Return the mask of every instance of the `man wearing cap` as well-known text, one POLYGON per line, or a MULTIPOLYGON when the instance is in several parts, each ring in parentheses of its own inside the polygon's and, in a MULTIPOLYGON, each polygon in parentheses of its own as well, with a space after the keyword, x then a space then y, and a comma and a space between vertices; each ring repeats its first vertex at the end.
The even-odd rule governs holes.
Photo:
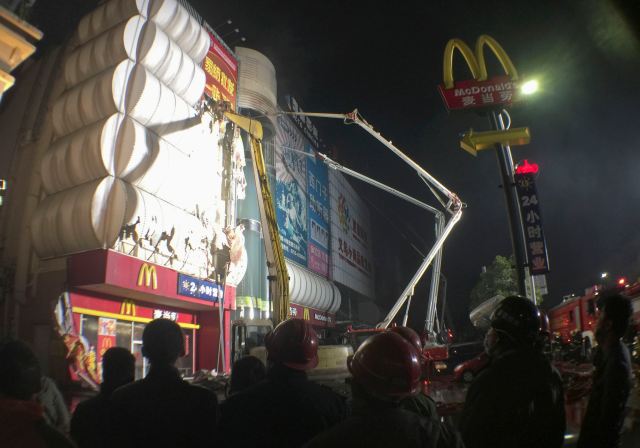
POLYGON ((308 448, 339 447, 413 447, 444 448, 463 447, 458 434, 445 433, 444 428, 437 419, 419 415, 418 413, 403 409, 402 401, 419 393, 421 386, 421 354, 414 341, 418 334, 405 327, 397 327, 372 336, 363 343, 348 362, 349 369, 352 374, 353 409, 352 414, 347 420, 319 435, 307 444, 308 448))
POLYGON ((538 348, 540 328, 540 312, 533 302, 523 297, 511 296, 501 302, 491 318, 491 327, 485 336, 485 349, 490 358, 490 365, 479 374, 469 388, 460 422, 461 433, 467 448, 560 448, 564 442, 565 422, 563 390, 560 377, 538 348))
POLYGON ((269 365, 266 379, 260 383, 227 399, 222 405, 219 426, 223 446, 299 447, 319 433, 346 418, 346 408, 345 399, 328 388, 316 384, 308 380, 306 372, 318 365, 318 339, 315 331, 307 322, 297 319, 289 319, 279 324, 265 339, 269 365))

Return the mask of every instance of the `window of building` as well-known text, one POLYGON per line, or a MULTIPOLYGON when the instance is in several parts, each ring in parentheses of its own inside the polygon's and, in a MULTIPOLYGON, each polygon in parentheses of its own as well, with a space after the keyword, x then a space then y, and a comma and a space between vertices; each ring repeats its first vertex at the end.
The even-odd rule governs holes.
MULTIPOLYGON (((142 356, 142 335, 145 327, 144 323, 101 318, 84 314, 80 316, 80 335, 84 337, 92 350, 96 353, 102 348, 98 346, 98 329, 100 325, 100 319, 115 321, 115 346, 126 348, 135 356, 135 375, 136 379, 141 379, 148 373, 149 365, 148 360, 142 356)), ((182 328, 185 339, 185 356, 178 359, 176 366, 183 376, 188 376, 193 375, 194 365, 193 349, 194 345, 194 334, 195 330, 182 328)))

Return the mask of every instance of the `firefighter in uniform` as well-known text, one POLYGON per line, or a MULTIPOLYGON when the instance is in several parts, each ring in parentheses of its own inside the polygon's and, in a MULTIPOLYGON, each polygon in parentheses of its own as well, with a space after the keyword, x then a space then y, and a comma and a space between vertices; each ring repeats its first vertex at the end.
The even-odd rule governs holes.
POLYGON ((485 337, 485 349, 490 357, 490 365, 479 374, 469 388, 460 422, 461 433, 467 448, 560 448, 564 442, 565 422, 563 389, 560 376, 539 349, 540 316, 538 308, 529 300, 523 297, 511 296, 501 302, 491 318, 491 327, 485 337))
POLYGON ((443 448, 463 446, 456 434, 449 438, 445 437, 442 426, 437 419, 422 416, 417 413, 403 409, 402 400, 419 393, 421 386, 421 354, 412 341, 413 330, 406 329, 392 329, 375 335, 366 340, 348 361, 348 366, 353 376, 352 384, 353 400, 352 414, 347 420, 319 435, 305 446, 312 448, 323 447, 388 446, 443 448))
POLYGON ((306 372, 318 365, 318 339, 315 330, 304 320, 290 319, 281 323, 265 337, 269 368, 265 380, 239 393, 232 395, 222 404, 219 428, 223 446, 232 447, 299 447, 319 433, 343 420, 347 413, 346 400, 327 387, 321 386, 308 380, 306 372))

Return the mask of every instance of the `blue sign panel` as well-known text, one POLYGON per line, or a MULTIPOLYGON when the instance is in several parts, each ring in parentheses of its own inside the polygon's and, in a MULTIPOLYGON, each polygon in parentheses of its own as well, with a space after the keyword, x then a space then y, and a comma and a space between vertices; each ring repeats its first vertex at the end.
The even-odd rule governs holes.
POLYGON ((213 302, 217 302, 219 298, 223 298, 223 285, 217 283, 209 280, 200 279, 183 274, 178 274, 178 295, 206 300, 213 302))
MULTIPOLYGON (((307 177, 309 228, 308 255, 308 268, 326 277, 328 273, 329 219, 330 207, 329 207, 328 174, 327 166, 321 161, 313 157, 307 157, 307 177)), ((313 153, 313 149, 309 146, 306 152, 313 153)))
POLYGON ((545 238, 544 235, 537 191, 533 174, 516 174, 514 177, 520 205, 524 228, 524 234, 530 270, 532 275, 544 274, 549 272, 549 264, 545 238))

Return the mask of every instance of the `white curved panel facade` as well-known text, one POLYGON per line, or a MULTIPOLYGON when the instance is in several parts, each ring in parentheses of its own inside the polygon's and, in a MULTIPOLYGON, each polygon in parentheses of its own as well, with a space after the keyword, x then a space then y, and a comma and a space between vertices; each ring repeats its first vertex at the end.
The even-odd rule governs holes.
POLYGON ((277 85, 275 68, 269 59, 262 54, 252 49, 241 47, 236 47, 236 53, 238 56, 241 69, 239 73, 238 90, 238 107, 250 109, 267 114, 275 112, 277 105, 277 85))
MULTIPOLYGON (((204 90, 205 76, 200 64, 210 46, 209 34, 175 0, 110 0, 82 19, 77 32, 74 50, 65 63, 64 74, 67 90, 57 98, 51 113, 55 139, 41 161, 42 184, 48 196, 37 206, 31 228, 34 245, 40 257, 53 257, 100 248, 111 248, 202 277, 208 277, 213 270, 212 247, 223 248, 226 201, 222 199, 223 145, 227 122, 208 113, 198 114, 193 106, 198 105, 204 90)), ((233 190, 243 188, 244 151, 237 131, 231 138, 233 190)))
POLYGON ((145 28, 146 19, 141 16, 137 15, 80 46, 71 53, 65 64, 64 70, 67 87, 76 85, 117 64, 126 59, 136 60, 138 43, 145 28))
POLYGON ((118 112, 124 112, 125 94, 135 64, 127 59, 119 64, 80 84, 65 92, 55 103, 53 109, 53 122, 54 130, 57 136, 67 135, 85 126, 118 112))
POLYGON ((44 189, 47 193, 51 194, 103 177, 115 175, 113 161, 117 147, 116 140, 120 124, 124 118, 121 114, 114 114, 108 118, 82 128, 76 132, 56 140, 52 147, 45 153, 41 162, 41 172, 44 189))
POLYGON ((339 290, 333 283, 318 275, 293 263, 286 261, 289 277, 290 299, 293 303, 323 311, 334 313, 340 308, 341 300, 341 295, 339 290))
POLYGON ((157 263, 171 266, 184 272, 201 275, 197 268, 191 266, 207 266, 206 253, 203 249, 203 242, 211 241, 213 236, 210 232, 197 217, 132 185, 127 185, 126 204, 126 212, 124 222, 125 227, 136 234, 138 249, 153 255, 157 263))
POLYGON ((138 14, 144 17, 149 18, 164 30, 196 63, 200 64, 206 55, 210 44, 210 39, 206 30, 176 0, 112 0, 99 7, 80 21, 76 36, 76 44, 81 45, 131 17, 138 14))
POLYGON ((34 247, 39 256, 45 258, 59 255, 63 253, 73 253, 92 248, 110 247, 115 243, 123 223, 125 208, 125 191, 123 181, 111 177, 107 177, 102 179, 77 186, 47 197, 39 205, 32 219, 31 230, 34 247))

